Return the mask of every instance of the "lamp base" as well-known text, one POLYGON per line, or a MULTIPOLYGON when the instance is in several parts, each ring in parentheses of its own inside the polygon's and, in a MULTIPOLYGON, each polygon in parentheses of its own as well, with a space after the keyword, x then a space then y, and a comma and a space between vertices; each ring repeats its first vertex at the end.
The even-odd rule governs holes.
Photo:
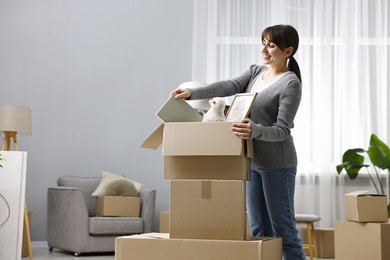
POLYGON ((16 135, 17 135, 17 132, 13 131, 4 131, 4 141, 2 146, 2 150, 6 150, 7 151, 11 150, 11 139, 13 139, 14 150, 17 151, 19 150, 18 147, 16 135))

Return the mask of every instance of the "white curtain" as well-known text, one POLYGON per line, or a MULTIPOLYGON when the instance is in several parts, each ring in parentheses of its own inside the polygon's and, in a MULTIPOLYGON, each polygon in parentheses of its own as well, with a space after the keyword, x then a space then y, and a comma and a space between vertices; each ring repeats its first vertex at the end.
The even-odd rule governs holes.
POLYGON ((301 68, 303 87, 303 95, 301 104, 292 133, 295 139, 299 160, 296 191, 296 211, 302 213, 315 213, 321 216, 320 226, 329 227, 334 225, 335 220, 343 218, 343 193, 360 188, 373 191, 368 179, 350 181, 343 175, 339 178, 334 167, 340 163, 342 154, 346 149, 355 147, 368 148, 370 135, 374 133, 388 145, 390 140, 390 96, 389 87, 390 63, 390 30, 389 26, 390 6, 387 0, 194 0, 194 22, 193 67, 192 80, 210 83, 214 81, 235 77, 248 69, 251 64, 261 64, 260 35, 265 27, 276 24, 292 24, 300 33, 300 46, 295 56, 301 68))

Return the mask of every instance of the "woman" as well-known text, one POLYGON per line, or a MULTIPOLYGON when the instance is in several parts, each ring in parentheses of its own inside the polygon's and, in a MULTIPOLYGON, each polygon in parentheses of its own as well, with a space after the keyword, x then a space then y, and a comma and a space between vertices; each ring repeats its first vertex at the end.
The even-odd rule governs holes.
POLYGON ((283 245, 283 255, 285 260, 302 260, 306 259, 296 227, 294 208, 295 177, 297 169, 297 156, 291 132, 294 118, 298 109, 301 97, 301 78, 299 66, 293 55, 297 52, 299 41, 298 32, 291 25, 276 25, 266 28, 262 33, 261 39, 263 46, 261 50, 264 66, 252 65, 247 72, 234 79, 213 83, 201 88, 178 88, 173 92, 176 98, 195 99, 228 96, 238 93, 258 92, 257 97, 252 107, 250 117, 232 124, 232 131, 242 140, 253 139, 254 155, 251 168, 251 179, 247 183, 247 205, 252 232, 254 236, 273 236, 282 237, 283 245))

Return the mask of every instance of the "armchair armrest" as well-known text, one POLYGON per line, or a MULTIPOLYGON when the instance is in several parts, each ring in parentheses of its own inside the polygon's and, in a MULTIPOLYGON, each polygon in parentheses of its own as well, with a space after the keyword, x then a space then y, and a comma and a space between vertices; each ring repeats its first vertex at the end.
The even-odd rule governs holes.
POLYGON ((67 250, 79 252, 87 252, 89 249, 88 245, 89 237, 89 217, 88 212, 81 189, 69 187, 54 187, 52 188, 48 188, 47 199, 47 215, 48 244, 49 248, 58 247, 67 250))
POLYGON ((153 219, 155 211, 156 190, 151 190, 144 188, 140 190, 141 206, 141 218, 143 219, 144 223, 144 233, 147 233, 152 231, 153 219))

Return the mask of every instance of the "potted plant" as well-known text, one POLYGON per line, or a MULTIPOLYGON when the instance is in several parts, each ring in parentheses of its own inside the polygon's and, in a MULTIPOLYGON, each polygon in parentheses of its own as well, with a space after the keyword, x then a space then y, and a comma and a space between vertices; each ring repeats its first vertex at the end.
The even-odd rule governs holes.
MULTIPOLYGON (((382 182, 379 174, 378 169, 387 170, 387 174, 389 174, 390 168, 390 148, 374 134, 372 134, 370 140, 370 144, 368 150, 360 148, 348 149, 343 155, 342 164, 336 166, 337 173, 340 174, 344 168, 349 178, 352 180, 356 179, 359 173, 362 168, 366 168, 368 175, 376 190, 378 194, 385 195, 382 182), (367 155, 371 162, 371 164, 365 164, 365 156, 363 155, 367 155), (375 172, 376 180, 374 179, 373 174, 368 170, 372 167, 375 172)), ((390 218, 390 202, 388 208, 388 214, 390 218)), ((388 188, 390 189, 390 182, 388 188)))

